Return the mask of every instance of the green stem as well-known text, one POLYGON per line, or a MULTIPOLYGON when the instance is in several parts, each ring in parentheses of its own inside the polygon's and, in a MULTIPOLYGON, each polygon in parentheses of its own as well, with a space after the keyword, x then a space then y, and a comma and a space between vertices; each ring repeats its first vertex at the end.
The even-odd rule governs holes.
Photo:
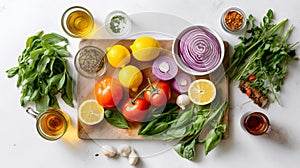
POLYGON ((148 87, 150 86, 148 85, 136 95, 134 99, 129 102, 132 104, 134 104, 138 97, 140 97, 146 90, 147 92, 148 87))

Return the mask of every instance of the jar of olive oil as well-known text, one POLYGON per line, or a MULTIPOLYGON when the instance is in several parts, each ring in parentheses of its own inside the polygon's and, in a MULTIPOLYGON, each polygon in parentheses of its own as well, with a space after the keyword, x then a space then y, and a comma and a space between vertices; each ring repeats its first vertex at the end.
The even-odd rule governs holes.
POLYGON ((94 26, 94 20, 92 15, 90 11, 89 12, 86 8, 79 6, 73 6, 66 10, 63 14, 61 20, 62 27, 65 32, 72 37, 79 38, 84 38, 90 36, 91 36, 94 26))

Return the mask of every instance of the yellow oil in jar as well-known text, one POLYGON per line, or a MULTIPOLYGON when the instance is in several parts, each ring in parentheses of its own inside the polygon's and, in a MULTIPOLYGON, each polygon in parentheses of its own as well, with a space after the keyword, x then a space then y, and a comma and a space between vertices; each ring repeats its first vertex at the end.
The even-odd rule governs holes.
POLYGON ((93 28, 93 20, 92 16, 91 16, 87 13, 83 11, 78 11, 71 12, 67 19, 67 21, 66 23, 68 28, 71 33, 78 35, 84 35, 90 32, 93 28))

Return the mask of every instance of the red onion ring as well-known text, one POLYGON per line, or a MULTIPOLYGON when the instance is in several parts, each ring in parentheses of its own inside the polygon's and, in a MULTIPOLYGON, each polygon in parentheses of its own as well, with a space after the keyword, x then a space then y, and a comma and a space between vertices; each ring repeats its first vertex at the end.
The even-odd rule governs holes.
POLYGON ((197 71, 202 72, 206 72, 211 70, 218 65, 219 62, 221 58, 221 47, 217 39, 213 34, 206 30, 201 28, 202 27, 194 27, 196 28, 190 30, 184 34, 182 36, 179 42, 179 55, 183 62, 189 67, 197 71))
POLYGON ((152 66, 152 72, 155 77, 160 80, 165 81, 172 79, 175 77, 178 71, 178 68, 175 62, 171 57, 165 56, 159 56, 154 62, 152 66))
POLYGON ((188 91, 189 85, 190 85, 192 81, 190 76, 188 74, 184 73, 179 73, 175 78, 172 84, 173 89, 180 94, 187 93, 188 91))

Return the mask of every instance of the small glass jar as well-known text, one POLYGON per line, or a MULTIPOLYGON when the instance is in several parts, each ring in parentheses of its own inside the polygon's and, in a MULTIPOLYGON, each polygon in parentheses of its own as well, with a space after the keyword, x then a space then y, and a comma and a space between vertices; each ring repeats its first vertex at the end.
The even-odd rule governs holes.
POLYGON ((236 7, 232 7, 232 8, 227 9, 223 14, 221 18, 221 22, 222 28, 226 31, 230 33, 238 33, 242 31, 245 27, 246 23, 246 14, 240 9, 236 7))
POLYGON ((79 6, 75 6, 68 8, 63 14, 61 20, 61 24, 64 31, 70 36, 76 38, 85 38, 89 36, 92 32, 94 28, 94 19, 90 11, 83 7, 79 6))
POLYGON ((240 123, 243 129, 249 133, 256 136, 262 135, 267 133, 270 129, 270 122, 268 118, 264 113, 260 112, 246 112, 241 118, 240 123))
POLYGON ((115 11, 110 12, 107 16, 105 20, 105 26, 107 31, 111 34, 115 36, 122 36, 126 35, 130 32, 132 25, 131 21, 127 14, 124 12, 119 10, 115 10, 115 11))
POLYGON ((104 74, 106 71, 108 67, 108 63, 105 52, 103 51, 99 48, 92 46, 86 46, 82 48, 77 52, 74 62, 75 66, 75 67, 78 73, 83 76, 89 78, 95 78, 104 74))

